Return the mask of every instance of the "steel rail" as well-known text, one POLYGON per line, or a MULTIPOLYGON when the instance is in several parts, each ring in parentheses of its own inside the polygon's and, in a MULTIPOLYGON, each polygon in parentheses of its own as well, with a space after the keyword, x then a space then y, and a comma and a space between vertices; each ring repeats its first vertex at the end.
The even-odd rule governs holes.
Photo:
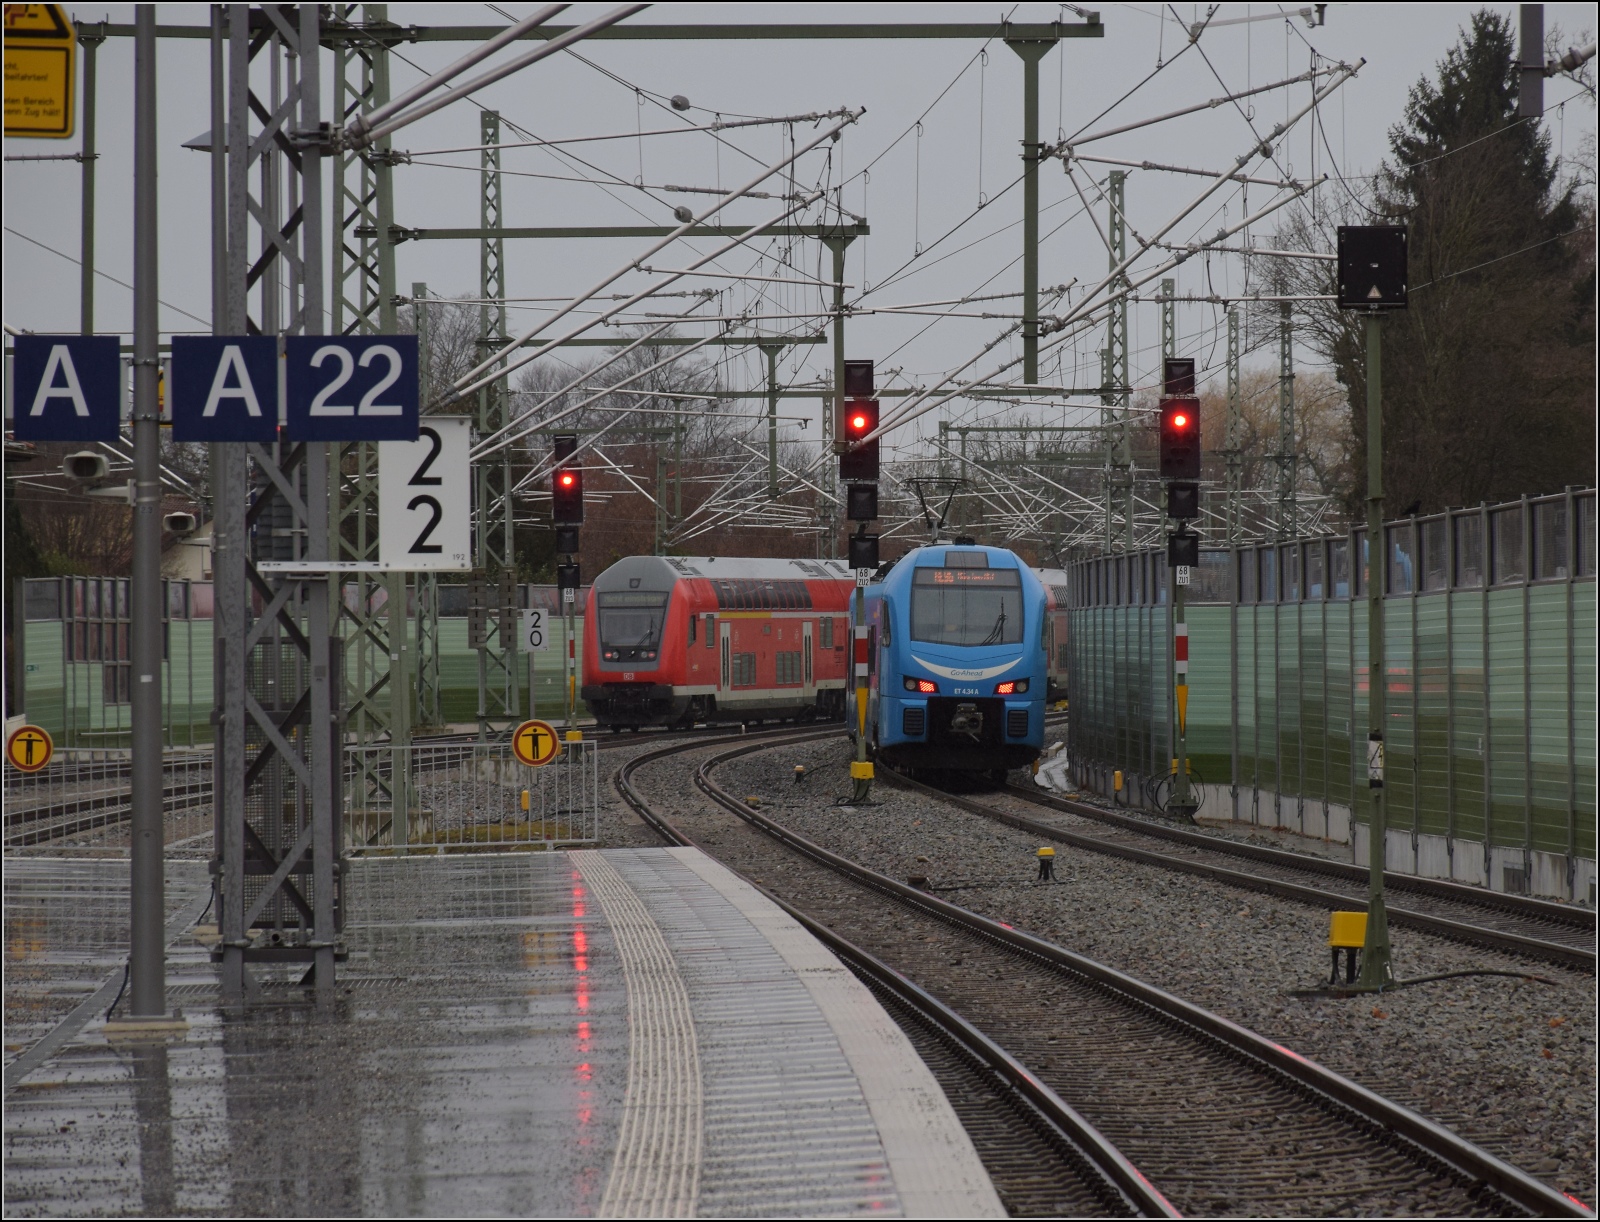
MULTIPOLYGON (((1228 885, 1331 910, 1365 907, 1365 897, 1350 895, 1127 845, 1118 844, 998 809, 883 769, 882 778, 994 821, 1071 846, 1163 869, 1204 877, 1228 885)), ((1596 951, 1390 905, 1387 911, 1392 924, 1414 928, 1458 941, 1479 945, 1591 973, 1596 971, 1596 951)), ((1324 860, 1278 850, 1258 850, 1278 857, 1254 859, 1319 872, 1303 863, 1324 860)), ((1184 842, 1221 853, 1230 851, 1218 846, 1218 839, 1189 832, 1195 839, 1184 842)), ((1007 789, 1014 796, 1036 801, 1026 790, 1007 789)), ((1446 897, 1459 902, 1472 902, 1470 898, 1453 892, 1446 897)), ((1364 883, 1366 871, 1358 871, 1364 883)), ((1133 830, 1144 832, 1143 824, 1133 830)))
MULTIPOLYGON (((1233 841, 1112 811, 1086 803, 1012 784, 1007 786, 1007 792, 1023 800, 1149 836, 1208 849, 1251 860, 1319 873, 1367 885, 1368 868, 1286 850, 1233 841)), ((1385 887, 1491 908, 1595 932, 1597 919, 1594 911, 1528 896, 1494 891, 1464 883, 1385 871, 1385 887)))
POLYGON ((696 784, 717 803, 771 837, 831 869, 963 929, 1008 946, 1124 996, 1174 1022, 1204 1034, 1234 1055, 1264 1066, 1291 1083, 1353 1113, 1414 1147, 1421 1156, 1436 1159, 1469 1184, 1482 1184, 1537 1216, 1591 1218, 1596 1215, 1582 1204, 1441 1125, 1253 1031, 1168 992, 1050 942, 943 900, 843 857, 772 820, 721 789, 710 778, 709 771, 720 763, 764 749, 768 743, 751 743, 713 757, 696 769, 696 784))
MULTIPOLYGON (((803 925, 857 972, 890 994, 963 1050, 968 1056, 985 1065, 1038 1116, 1040 1121, 1102 1179, 1107 1193, 1135 1216, 1171 1218, 1182 1217, 1117 1148, 1044 1082, 965 1019, 876 957, 762 887, 764 895, 803 925)), ((655 810, 633 785, 631 775, 640 766, 682 752, 713 744, 671 744, 634 757, 614 773, 613 784, 626 804, 668 843, 681 847, 702 848, 690 836, 655 810)), ((791 730, 783 742, 801 742, 830 736, 837 731, 796 734, 791 730)), ((743 806, 714 788, 706 789, 721 805, 743 806)), ((746 745, 728 755, 763 749, 773 744, 766 741, 746 745)), ((707 788, 700 771, 696 783, 707 788)))

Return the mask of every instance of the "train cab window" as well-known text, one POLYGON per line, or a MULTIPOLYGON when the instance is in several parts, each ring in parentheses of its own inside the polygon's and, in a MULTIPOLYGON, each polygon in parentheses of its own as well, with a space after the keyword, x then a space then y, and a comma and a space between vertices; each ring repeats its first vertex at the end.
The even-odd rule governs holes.
POLYGON ((626 591, 598 593, 598 609, 601 663, 615 666, 655 662, 659 657, 668 596, 666 592, 626 591))
POLYGON ((910 639, 926 643, 973 647, 980 646, 1018 644, 1023 640, 1024 622, 1022 592, 1019 572, 1014 569, 939 568, 918 567, 913 578, 910 639))
POLYGON ((707 649, 715 649, 716 631, 716 616, 708 614, 704 618, 705 622, 704 633, 704 644, 707 649))
POLYGON ((688 633, 687 644, 692 647, 696 641, 697 617, 692 614, 687 617, 687 631, 688 633))
POLYGON ((833 633, 834 621, 830 616, 820 620, 820 648, 833 648, 833 633))

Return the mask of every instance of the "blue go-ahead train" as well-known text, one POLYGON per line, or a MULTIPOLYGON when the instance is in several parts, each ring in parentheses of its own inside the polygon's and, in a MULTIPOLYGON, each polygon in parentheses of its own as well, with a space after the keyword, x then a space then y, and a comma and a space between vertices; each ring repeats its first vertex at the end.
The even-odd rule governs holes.
MULTIPOLYGON (((1042 751, 1047 690, 1047 592, 1032 570, 1012 552, 1002 548, 938 544, 910 551, 865 590, 864 611, 868 640, 868 742, 878 758, 900 769, 997 773, 1030 764, 1042 751)), ((848 724, 853 735, 858 724, 853 687, 849 689, 848 724)))

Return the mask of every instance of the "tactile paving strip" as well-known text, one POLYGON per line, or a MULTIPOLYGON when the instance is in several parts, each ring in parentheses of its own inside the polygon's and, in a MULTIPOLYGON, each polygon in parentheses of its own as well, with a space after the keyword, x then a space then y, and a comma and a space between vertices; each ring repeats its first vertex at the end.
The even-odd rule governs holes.
POLYGON ((902 1216, 886 1154, 861 1088, 826 1016, 766 937, 749 920, 666 849, 604 854, 648 909, 673 951, 695 1016, 703 1084, 704 1145, 697 1213, 703 1217, 902 1216))

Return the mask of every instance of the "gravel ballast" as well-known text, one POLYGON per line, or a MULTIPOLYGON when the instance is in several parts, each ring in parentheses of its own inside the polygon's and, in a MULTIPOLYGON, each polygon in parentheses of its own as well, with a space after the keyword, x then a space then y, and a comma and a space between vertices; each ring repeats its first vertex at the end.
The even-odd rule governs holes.
POLYGON ((1393 930, 1395 972, 1401 979, 1472 968, 1527 972, 1554 983, 1500 976, 1473 976, 1428 983, 1374 997, 1297 997, 1293 990, 1319 987, 1327 979, 1326 911, 1056 844, 1056 883, 1037 883, 1037 839, 886 783, 875 785, 871 808, 834 806, 850 790, 847 749, 841 739, 776 747, 719 765, 715 777, 730 793, 758 798, 762 812, 839 853, 899 879, 921 874, 941 897, 1022 928, 1199 1003, 1415 1109, 1587 1203, 1595 1199, 1595 982, 1587 976, 1407 930, 1393 930), (796 764, 807 769, 804 783, 794 781, 796 764))

